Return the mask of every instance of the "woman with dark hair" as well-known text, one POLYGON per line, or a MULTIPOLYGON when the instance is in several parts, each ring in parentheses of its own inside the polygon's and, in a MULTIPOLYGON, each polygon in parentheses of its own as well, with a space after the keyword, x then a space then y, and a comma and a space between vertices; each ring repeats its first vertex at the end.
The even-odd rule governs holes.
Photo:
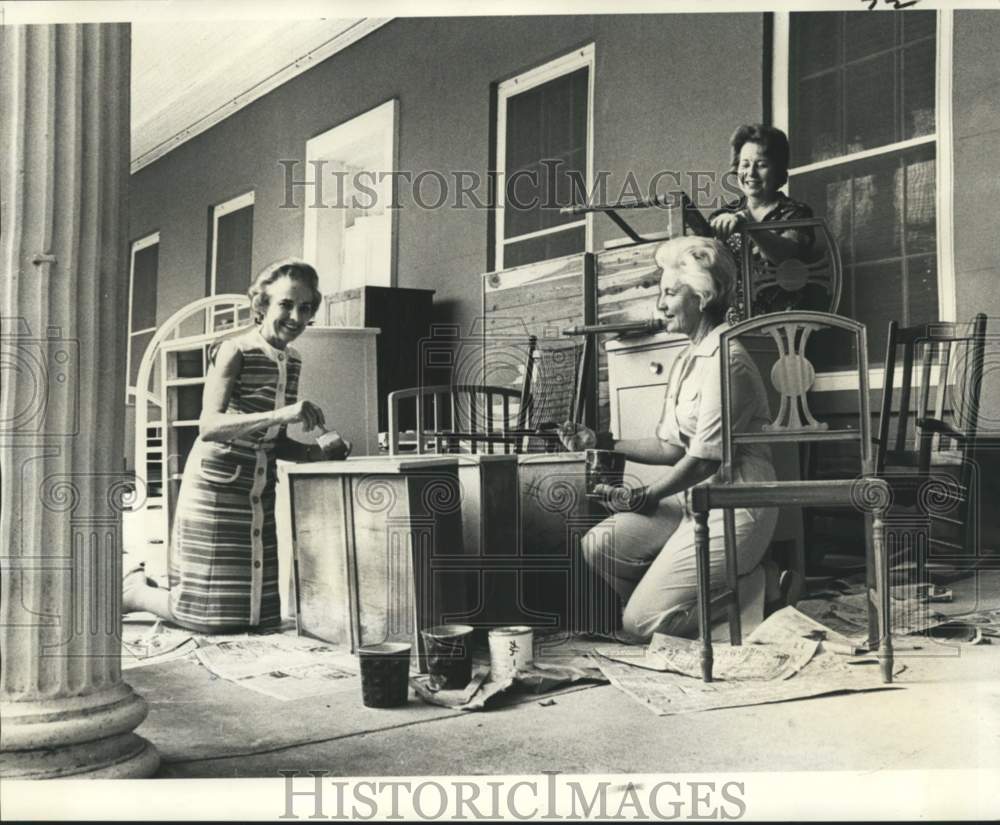
MULTIPOLYGON (((814 212, 805 204, 793 200, 778 190, 787 182, 790 153, 787 136, 779 129, 761 124, 739 126, 729 142, 732 148, 731 167, 743 196, 710 215, 709 222, 716 237, 727 243, 739 262, 742 257, 742 241, 741 228, 744 224, 812 218, 814 212)), ((752 233, 751 259, 755 267, 765 260, 774 266, 788 259, 806 257, 814 244, 814 234, 810 228, 777 229, 773 231, 761 230, 752 233)), ((754 315, 789 309, 827 309, 829 298, 814 294, 816 289, 826 294, 822 287, 813 284, 792 293, 776 285, 764 289, 757 295, 752 309, 754 315)), ((738 295, 736 313, 746 317, 745 296, 738 295)), ((731 322, 740 318, 730 315, 731 322)))
POLYGON ((261 272, 249 290, 255 326, 245 334, 222 341, 214 353, 204 386, 198 437, 186 461, 174 519, 170 559, 170 590, 150 586, 141 567, 126 574, 123 585, 123 611, 145 610, 197 632, 235 631, 280 624, 275 506, 276 458, 296 461, 347 457, 351 444, 343 440, 326 450, 287 438, 287 425, 301 421, 306 430, 325 427, 323 411, 310 401, 297 399, 301 357, 290 345, 310 325, 321 301, 316 270, 305 262, 290 259, 270 265, 261 272))

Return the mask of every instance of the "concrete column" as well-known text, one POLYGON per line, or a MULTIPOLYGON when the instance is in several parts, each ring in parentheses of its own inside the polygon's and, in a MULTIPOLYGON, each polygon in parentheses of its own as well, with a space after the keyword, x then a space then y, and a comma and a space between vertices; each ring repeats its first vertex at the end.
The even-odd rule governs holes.
POLYGON ((126 24, 0 27, 0 263, 3 269, 0 338, 0 736, 0 776, 12 778, 149 776, 159 764, 155 748, 132 732, 147 714, 146 704, 122 681, 120 664, 121 514, 127 490, 123 473, 125 351, 127 324, 127 197, 128 191, 130 30, 126 24))

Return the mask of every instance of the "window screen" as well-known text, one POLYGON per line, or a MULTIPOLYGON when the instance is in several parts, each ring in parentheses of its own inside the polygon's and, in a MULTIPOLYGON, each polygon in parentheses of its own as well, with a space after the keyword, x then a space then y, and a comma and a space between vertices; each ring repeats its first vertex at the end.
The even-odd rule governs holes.
POLYGON ((587 168, 587 118, 589 69, 582 68, 507 98, 504 169, 505 179, 503 232, 504 236, 503 266, 509 267, 583 251, 585 247, 585 233, 578 216, 560 214, 559 209, 585 197, 580 191, 585 184, 587 168))

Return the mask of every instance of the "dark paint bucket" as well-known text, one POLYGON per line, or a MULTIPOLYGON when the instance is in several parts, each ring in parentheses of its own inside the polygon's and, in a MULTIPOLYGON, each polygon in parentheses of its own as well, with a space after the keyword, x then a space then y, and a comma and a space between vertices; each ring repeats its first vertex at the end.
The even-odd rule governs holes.
POLYGON ((436 626, 421 631, 424 642, 430 686, 433 690, 459 690, 465 688, 471 679, 472 665, 472 635, 474 628, 468 625, 454 624, 436 626))
POLYGON ((383 643, 363 646, 358 649, 360 664, 363 700, 365 706, 375 708, 384 708, 397 707, 405 704, 408 698, 411 645, 402 643, 383 643))

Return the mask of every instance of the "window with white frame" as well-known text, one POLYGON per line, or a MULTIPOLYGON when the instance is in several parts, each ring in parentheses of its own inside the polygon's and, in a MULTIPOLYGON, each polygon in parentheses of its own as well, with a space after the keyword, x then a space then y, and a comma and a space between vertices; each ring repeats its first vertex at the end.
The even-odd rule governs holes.
POLYGON ((132 242, 130 256, 129 302, 129 320, 126 375, 126 404, 134 401, 136 380, 142 357, 156 330, 159 233, 154 233, 132 242))
POLYGON ((824 217, 838 241, 844 265, 844 287, 839 312, 866 323, 872 365, 881 362, 889 320, 908 325, 951 317, 954 311, 950 248, 950 12, 908 10, 904 13, 858 12, 794 12, 775 16, 775 123, 789 134, 792 165, 787 186, 790 196, 811 206, 817 216, 824 217))
POLYGON ((213 207, 212 215, 212 244, 209 294, 246 293, 253 277, 252 266, 254 192, 251 191, 213 207))
POLYGON ((306 202, 303 249, 305 258, 316 266, 320 279, 320 290, 324 295, 367 285, 392 287, 395 283, 394 234, 398 211, 391 208, 393 197, 391 173, 396 169, 398 146, 397 129, 399 102, 393 99, 308 140, 306 144, 306 169, 320 185, 315 195, 327 208, 310 208, 311 200, 306 202))
POLYGON ((495 269, 502 269, 579 252, 591 248, 591 217, 560 214, 560 208, 586 198, 592 175, 592 136, 594 73, 594 48, 592 44, 498 84, 497 170, 498 174, 496 222, 495 269))

